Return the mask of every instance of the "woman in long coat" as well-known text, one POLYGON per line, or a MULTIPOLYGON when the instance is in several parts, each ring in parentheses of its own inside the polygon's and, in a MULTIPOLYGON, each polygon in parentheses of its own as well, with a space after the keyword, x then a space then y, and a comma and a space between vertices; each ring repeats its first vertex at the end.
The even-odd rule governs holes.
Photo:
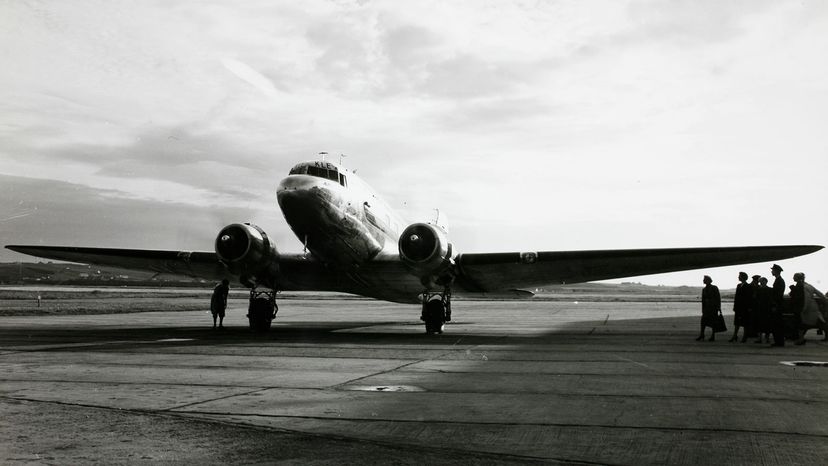
POLYGON ((747 283, 748 275, 744 272, 739 272, 738 278, 739 282, 736 288, 733 307, 734 313, 734 330, 732 338, 728 341, 733 342, 737 341, 738 333, 740 326, 744 329, 741 341, 742 343, 746 342, 748 334, 748 327, 750 324, 750 313, 751 303, 753 296, 753 288, 747 283))
POLYGON ((772 290, 768 285, 768 279, 762 276, 759 281, 760 285, 756 292, 755 301, 753 311, 753 320, 758 337, 755 343, 762 343, 764 338, 764 343, 769 343, 770 339, 770 334, 772 330, 771 325, 771 310, 773 298, 772 294, 772 290))
POLYGON ((711 327, 712 332, 708 341, 715 341, 715 330, 713 330, 719 313, 721 309, 721 300, 719 290, 717 286, 713 285, 711 277, 705 275, 703 279, 705 286, 702 291, 702 316, 700 324, 700 333, 696 340, 701 342, 704 338, 704 332, 706 327, 711 327))

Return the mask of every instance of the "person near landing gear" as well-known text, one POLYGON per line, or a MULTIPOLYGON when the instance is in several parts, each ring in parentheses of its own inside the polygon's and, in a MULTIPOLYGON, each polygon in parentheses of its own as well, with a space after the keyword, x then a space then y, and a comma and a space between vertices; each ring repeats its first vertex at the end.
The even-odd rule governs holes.
POLYGON ((420 319, 425 322, 426 332, 427 334, 436 333, 442 333, 444 324, 446 320, 446 307, 443 299, 439 294, 435 294, 427 300, 423 307, 423 313, 420 319))
POLYGON ((223 279, 214 289, 211 299, 211 311, 213 319, 213 328, 216 329, 216 322, 218 317, 218 328, 223 328, 223 321, 227 304, 227 300, 229 292, 229 280, 223 279))
POLYGON ((695 341, 700 341, 704 340, 704 332, 706 327, 711 327, 712 332, 708 341, 715 341, 715 333, 714 326, 719 313, 721 309, 721 299, 718 287, 712 284, 712 277, 705 275, 703 279, 705 286, 702 291, 702 316, 700 324, 700 333, 695 341))

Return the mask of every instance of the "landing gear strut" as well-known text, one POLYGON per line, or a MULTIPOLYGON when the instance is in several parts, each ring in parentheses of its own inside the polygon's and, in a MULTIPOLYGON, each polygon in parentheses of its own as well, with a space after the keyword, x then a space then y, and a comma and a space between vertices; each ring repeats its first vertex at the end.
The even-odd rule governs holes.
POLYGON ((438 333, 443 333, 445 322, 451 321, 451 293, 449 287, 446 287, 442 293, 425 290, 423 293, 423 304, 421 318, 425 325, 425 330, 427 334, 438 333))
POLYGON ((276 303, 276 297, 277 291, 270 289, 262 289, 252 288, 250 293, 248 313, 249 325, 251 330, 255 332, 266 332, 270 329, 272 321, 278 311, 278 306, 276 303))

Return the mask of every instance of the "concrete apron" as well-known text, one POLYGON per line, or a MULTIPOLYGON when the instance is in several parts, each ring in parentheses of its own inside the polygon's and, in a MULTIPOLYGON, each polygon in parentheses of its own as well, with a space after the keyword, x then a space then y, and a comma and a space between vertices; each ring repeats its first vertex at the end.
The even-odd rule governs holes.
POLYGON ((828 347, 813 334, 807 346, 772 348, 752 343, 727 343, 724 334, 715 342, 695 342, 699 309, 692 303, 598 303, 460 302, 455 309, 456 319, 442 336, 426 336, 412 307, 364 301, 342 303, 297 301, 284 304, 272 335, 249 335, 240 309, 229 313, 225 333, 191 326, 210 321, 201 313, 120 314, 79 318, 4 318, 1 322, 0 395, 7 398, 162 413, 341 437, 557 460, 625 464, 757 463, 766 464, 818 463, 828 452, 827 368, 782 365, 791 360, 828 361, 828 347))

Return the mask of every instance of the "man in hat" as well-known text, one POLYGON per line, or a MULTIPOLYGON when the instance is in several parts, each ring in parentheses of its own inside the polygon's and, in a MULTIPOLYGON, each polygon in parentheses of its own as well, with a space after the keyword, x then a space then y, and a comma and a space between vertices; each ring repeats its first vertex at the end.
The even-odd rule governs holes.
POLYGON ((785 332, 783 315, 783 300, 786 287, 784 279, 781 277, 782 267, 774 263, 771 269, 772 274, 775 278, 772 288, 771 323, 772 331, 774 342, 771 346, 785 346, 785 332))

